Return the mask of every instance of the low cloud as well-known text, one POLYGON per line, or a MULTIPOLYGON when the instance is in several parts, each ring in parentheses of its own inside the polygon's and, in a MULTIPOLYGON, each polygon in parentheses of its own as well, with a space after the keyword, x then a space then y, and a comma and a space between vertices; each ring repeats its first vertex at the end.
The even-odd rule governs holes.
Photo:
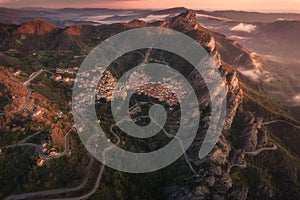
MULTIPOLYGON (((256 68, 256 69, 245 70, 241 69, 240 70, 241 73, 246 76, 250 78, 255 81, 260 82, 268 83, 273 80, 273 78, 269 72, 265 70, 260 68, 256 68)), ((299 101, 300 99, 300 94, 299 96, 299 101)))
POLYGON ((230 29, 233 31, 241 31, 251 33, 249 32, 255 31, 256 27, 255 25, 249 24, 241 23, 237 25, 230 29))
POLYGON ((148 15, 148 16, 144 18, 141 18, 139 19, 147 22, 150 22, 159 20, 163 20, 169 16, 168 14, 166 15, 148 15))
POLYGON ((246 76, 250 78, 255 81, 259 81, 261 79, 262 75, 260 71, 258 70, 240 70, 241 73, 246 76))

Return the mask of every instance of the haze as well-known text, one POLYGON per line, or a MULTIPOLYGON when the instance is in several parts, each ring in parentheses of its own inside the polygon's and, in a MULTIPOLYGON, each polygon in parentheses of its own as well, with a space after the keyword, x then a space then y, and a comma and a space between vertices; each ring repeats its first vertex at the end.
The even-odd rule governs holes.
POLYGON ((87 1, 81 0, 28 0, 24 1, 20 0, 0 0, 0 7, 9 7, 13 8, 32 7, 59 8, 69 7, 80 8, 96 7, 109 8, 135 8, 139 9, 144 8, 150 8, 154 9, 159 8, 164 8, 177 7, 182 6, 187 8, 196 9, 229 10, 251 10, 277 12, 279 11, 290 12, 300 11, 300 0, 233 0, 167 0, 91 0, 87 1))

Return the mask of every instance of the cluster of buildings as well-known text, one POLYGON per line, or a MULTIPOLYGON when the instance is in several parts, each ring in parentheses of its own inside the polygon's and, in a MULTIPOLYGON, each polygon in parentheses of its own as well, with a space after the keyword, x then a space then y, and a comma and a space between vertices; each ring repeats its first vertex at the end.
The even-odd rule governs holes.
POLYGON ((67 83, 74 82, 75 80, 75 78, 68 77, 64 77, 64 76, 60 74, 55 74, 57 75, 53 75, 55 76, 53 77, 55 81, 61 81, 67 83))
POLYGON ((77 70, 78 72, 79 67, 76 67, 72 68, 56 68, 56 73, 53 77, 54 80, 56 81, 60 81, 68 83, 73 82, 75 81, 75 77, 77 70))
MULTIPOLYGON (((56 148, 50 148, 52 149, 48 150, 48 141, 44 140, 41 143, 41 149, 43 153, 44 154, 48 152, 49 152, 49 156, 56 156, 60 153, 58 153, 56 148)), ((46 159, 42 157, 39 157, 37 160, 37 165, 39 166, 43 166, 43 165, 46 161, 46 159)))
MULTIPOLYGON (((144 94, 150 97, 156 98, 167 103, 172 106, 178 104, 178 100, 184 96, 187 91, 184 90, 181 83, 177 82, 169 78, 165 80, 163 79, 164 85, 160 82, 151 82, 151 78, 141 71, 137 72, 135 71, 126 77, 126 82, 121 83, 112 75, 110 71, 106 70, 107 71, 103 71, 102 76, 99 81, 98 77, 92 75, 93 72, 82 72, 81 76, 84 77, 82 80, 77 80, 81 83, 78 86, 79 89, 84 88, 88 90, 94 88, 90 85, 90 82, 99 82, 97 89, 96 100, 105 99, 108 101, 112 101, 114 95, 123 99, 127 98, 127 93, 131 90, 138 94, 144 94), (116 87, 118 83, 118 89, 116 87)), ((80 102, 78 103, 83 103, 92 104, 91 100, 93 97, 94 92, 93 91, 89 92, 85 92, 85 94, 79 94, 74 98, 80 102), (92 94, 90 96, 86 94, 92 94)))
POLYGON ((78 72, 79 67, 75 67, 73 68, 56 68, 56 74, 68 74, 72 75, 76 74, 77 70, 78 72))
POLYGON ((113 96, 113 92, 117 96, 125 99, 127 95, 126 91, 130 90, 134 90, 138 94, 144 94, 154 98, 156 98, 167 103, 172 106, 173 105, 178 104, 178 97, 182 97, 186 92, 182 87, 180 83, 173 81, 168 80, 168 85, 164 85, 160 83, 151 82, 149 77, 142 72, 133 72, 127 79, 127 83, 119 84, 119 90, 116 90, 117 80, 109 71, 105 71, 99 83, 98 90, 97 99, 104 98, 108 100, 112 100, 113 96))
POLYGON ((117 82, 116 78, 109 72, 111 71, 105 70, 99 82, 97 89, 98 90, 97 99, 106 98, 107 100, 111 100, 112 98, 113 92, 117 82))
POLYGON ((178 100, 175 94, 167 88, 160 84, 153 83, 149 83, 142 86, 137 89, 136 88, 136 93, 139 94, 144 94, 151 97, 158 99, 159 101, 163 101, 172 106, 172 105, 176 105, 178 102, 178 100))

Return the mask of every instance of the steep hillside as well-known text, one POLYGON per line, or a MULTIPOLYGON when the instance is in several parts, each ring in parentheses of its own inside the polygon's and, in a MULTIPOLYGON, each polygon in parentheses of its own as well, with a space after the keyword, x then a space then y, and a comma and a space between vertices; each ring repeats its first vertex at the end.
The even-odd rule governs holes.
POLYGON ((47 22, 40 20, 35 20, 37 21, 27 22, 22 23, 14 33, 17 34, 29 34, 44 35, 53 31, 58 27, 55 26, 47 23, 47 22))

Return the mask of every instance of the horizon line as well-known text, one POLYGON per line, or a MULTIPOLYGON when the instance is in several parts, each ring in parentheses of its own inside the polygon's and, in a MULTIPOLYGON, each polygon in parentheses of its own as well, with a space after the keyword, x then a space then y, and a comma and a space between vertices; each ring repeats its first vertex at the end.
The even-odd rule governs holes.
POLYGON ((266 13, 264 14, 271 13, 281 13, 300 14, 300 9, 281 9, 283 10, 277 9, 226 9, 206 8, 195 8, 179 7, 158 8, 126 8, 110 7, 112 8, 104 7, 43 7, 39 6, 19 7, 14 7, 0 6, 0 8, 11 9, 21 10, 24 9, 51 9, 55 10, 64 9, 99 9, 116 10, 114 9, 121 10, 165 10, 179 8, 183 8, 183 9, 199 11, 199 10, 208 11, 222 11, 251 12, 266 13))

